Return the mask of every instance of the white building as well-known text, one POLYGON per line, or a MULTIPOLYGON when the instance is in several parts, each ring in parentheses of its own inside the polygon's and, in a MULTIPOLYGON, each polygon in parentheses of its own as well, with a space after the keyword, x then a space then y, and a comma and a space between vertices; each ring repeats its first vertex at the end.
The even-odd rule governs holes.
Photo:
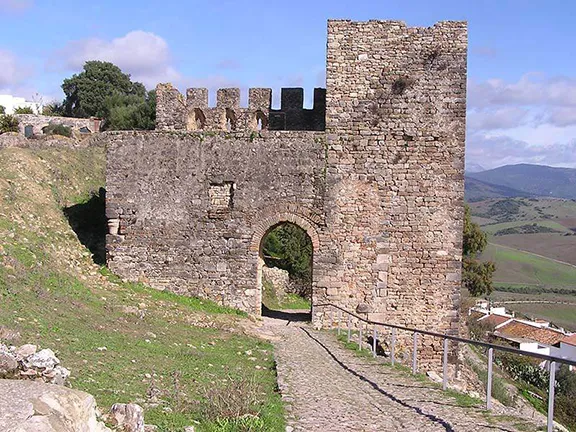
POLYGON ((6 114, 13 114, 16 108, 28 107, 32 109, 35 114, 40 114, 43 107, 41 103, 30 101, 26 101, 26 99, 21 97, 17 97, 10 95, 4 95, 0 94, 0 106, 4 106, 6 114))

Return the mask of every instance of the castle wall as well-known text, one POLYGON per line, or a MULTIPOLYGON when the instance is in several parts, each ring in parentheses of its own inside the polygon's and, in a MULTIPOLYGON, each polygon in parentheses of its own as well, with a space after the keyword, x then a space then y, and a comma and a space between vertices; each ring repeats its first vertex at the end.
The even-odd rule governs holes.
POLYGON ((323 224, 323 192, 325 180, 325 155, 322 132, 263 132, 259 138, 244 133, 104 132, 108 142, 107 167, 107 214, 113 234, 107 237, 108 265, 113 271, 126 278, 145 281, 155 287, 183 294, 201 296, 256 314, 260 314, 261 294, 257 286, 259 259, 259 242, 264 233, 275 224, 296 215, 298 224, 311 231, 320 230, 323 224))
POLYGON ((407 28, 403 22, 389 21, 352 22, 335 20, 328 23, 327 96, 328 177, 326 203, 326 216, 330 234, 338 249, 336 276, 326 275, 326 294, 328 299, 351 309, 363 303, 372 319, 443 332, 457 333, 461 271, 464 182, 464 164, 467 28, 463 22, 441 22, 430 28, 407 28))
MULTIPOLYGON (((281 221, 292 221, 308 231, 314 247, 313 268, 313 301, 317 304, 327 300, 351 310, 359 310, 371 319, 453 334, 457 333, 462 250, 467 30, 465 22, 443 22, 429 28, 409 28, 400 21, 357 22, 336 20, 328 22, 327 89, 316 93, 314 113, 302 109, 302 92, 296 89, 284 89, 280 111, 270 109, 270 89, 251 89, 248 108, 240 108, 238 89, 220 89, 215 108, 207 108, 208 94, 206 89, 189 89, 185 98, 170 85, 158 85, 157 132, 109 133, 107 185, 108 214, 112 233, 108 238, 109 266, 120 275, 181 293, 202 296, 259 314, 261 261, 259 255, 260 240, 268 230, 281 221), (231 115, 236 122, 230 133, 223 132, 231 115), (277 131, 269 129, 322 129, 326 131, 277 131)), ((440 346, 426 339, 421 343, 424 361, 437 357, 440 346)), ((313 319, 320 323, 326 318, 324 309, 314 308, 313 319)))
POLYGON ((99 132, 101 120, 94 118, 75 118, 69 117, 49 116, 33 114, 16 114, 15 116, 19 122, 19 130, 22 135, 25 135, 25 130, 27 126, 31 126, 33 135, 43 135, 43 130, 42 129, 50 124, 63 125, 71 128, 73 131, 78 132, 84 128, 90 133, 99 132))

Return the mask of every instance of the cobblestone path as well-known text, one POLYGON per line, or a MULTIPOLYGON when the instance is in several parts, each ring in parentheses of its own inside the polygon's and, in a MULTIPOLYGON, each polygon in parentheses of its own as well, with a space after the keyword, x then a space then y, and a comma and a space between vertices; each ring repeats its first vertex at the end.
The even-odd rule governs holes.
MULTIPOLYGON (((402 371, 357 356, 354 352, 343 347, 333 334, 314 330, 310 325, 266 318, 263 331, 275 336, 276 356, 279 386, 288 407, 288 424, 295 431, 311 432, 376 431, 444 431, 516 431, 514 419, 490 419, 478 408, 462 408, 454 400, 430 384, 421 382, 402 371)), ((529 430, 524 422, 522 430, 529 430)))

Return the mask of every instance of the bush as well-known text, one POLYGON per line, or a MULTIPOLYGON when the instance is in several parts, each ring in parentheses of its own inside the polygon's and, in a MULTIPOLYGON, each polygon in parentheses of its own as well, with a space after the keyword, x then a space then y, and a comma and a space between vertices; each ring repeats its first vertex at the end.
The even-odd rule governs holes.
POLYGON ((18 107, 14 109, 14 114, 34 114, 32 108, 28 107, 18 107))
POLYGON ((0 115, 0 133, 14 132, 18 132, 19 130, 18 125, 19 127, 19 122, 17 118, 12 115, 0 115))
POLYGON ((70 127, 65 126, 61 124, 57 124, 51 123, 49 125, 44 128, 43 129, 44 134, 49 135, 58 135, 67 137, 71 137, 72 135, 72 131, 70 127))
POLYGON ((1 105, 0 106, 0 115, 4 115, 5 113, 5 107, 1 105))

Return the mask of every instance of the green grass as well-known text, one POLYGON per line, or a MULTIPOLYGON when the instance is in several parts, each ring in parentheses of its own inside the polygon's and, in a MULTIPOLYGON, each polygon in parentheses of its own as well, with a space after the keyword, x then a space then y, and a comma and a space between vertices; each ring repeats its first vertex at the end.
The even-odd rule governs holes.
MULTIPOLYGON (((383 363, 378 359, 374 358, 371 351, 367 349, 359 350, 357 341, 358 339, 358 332, 353 332, 350 342, 348 342, 347 333, 341 333, 339 336, 335 330, 334 333, 344 348, 354 351, 355 355, 368 360, 373 361, 384 367, 390 367, 400 371, 411 377, 415 380, 422 382, 431 388, 441 389, 441 385, 433 382, 423 373, 412 374, 411 368, 397 362, 393 365, 387 362, 383 363)), ((457 405, 463 407, 478 407, 482 405, 483 401, 463 393, 450 389, 448 389, 442 393, 454 400, 457 405)))
POLYGON ((576 291, 576 267, 564 264, 542 257, 516 250, 503 247, 493 244, 489 244, 482 256, 483 259, 494 261, 497 265, 497 269, 494 278, 495 283, 539 285, 550 286, 573 287, 576 291))
POLYGON ((91 253, 81 246, 62 213, 61 208, 85 197, 103 183, 104 161, 102 149, 33 151, 24 149, 2 149, 0 153, 0 326, 19 333, 13 344, 32 343, 55 351, 64 366, 71 370, 71 387, 94 394, 101 411, 106 412, 115 402, 135 402, 144 406, 146 423, 158 425, 161 432, 177 432, 192 424, 199 431, 285 431, 283 406, 277 386, 272 344, 246 334, 244 329, 252 324, 244 318, 245 313, 204 300, 179 296, 135 283, 125 283, 105 268, 95 266, 90 259, 91 253), (234 396, 246 415, 232 419, 224 407, 217 411, 214 401, 221 395, 234 396), (13 188, 6 180, 13 177, 13 188))
POLYGON ((310 301, 296 294, 290 293, 286 293, 282 299, 279 299, 274 285, 269 281, 263 279, 263 285, 262 302, 268 309, 275 310, 311 310, 311 305, 310 301))

